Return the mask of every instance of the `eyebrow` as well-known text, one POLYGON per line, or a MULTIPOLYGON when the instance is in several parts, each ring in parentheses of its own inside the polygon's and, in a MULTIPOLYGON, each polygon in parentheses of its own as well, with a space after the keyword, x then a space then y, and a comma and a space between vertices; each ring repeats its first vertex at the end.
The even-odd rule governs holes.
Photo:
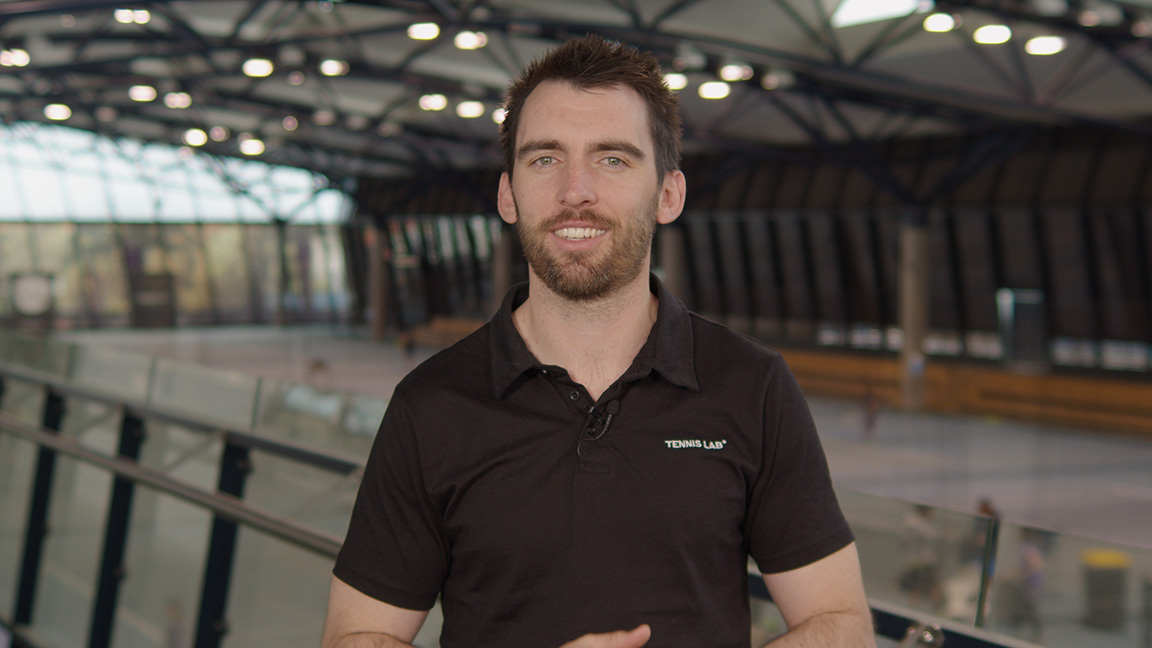
MULTIPOLYGON (((605 152, 618 151, 638 160, 645 160, 647 157, 641 149, 632 143, 622 140, 606 140, 595 144, 590 148, 590 152, 605 152)), ((536 152, 553 150, 565 151, 566 147, 556 140, 535 140, 526 143, 517 150, 517 160, 536 152)))

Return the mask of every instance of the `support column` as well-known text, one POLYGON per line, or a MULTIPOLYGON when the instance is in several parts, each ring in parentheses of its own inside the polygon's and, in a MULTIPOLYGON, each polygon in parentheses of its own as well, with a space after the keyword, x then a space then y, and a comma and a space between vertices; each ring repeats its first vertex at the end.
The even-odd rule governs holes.
POLYGON ((492 299, 493 303, 489 305, 489 312, 495 313, 503 299, 514 283, 516 257, 515 232, 514 228, 506 224, 502 224, 499 235, 492 243, 492 299))
POLYGON ((390 275, 389 252, 386 243, 388 239, 380 224, 373 223, 366 231, 368 258, 368 279, 367 283, 371 338, 377 341, 382 341, 386 338, 389 308, 392 300, 390 275))
POLYGON ((902 386, 902 404, 905 409, 914 410, 923 408, 925 404, 925 357, 923 351, 923 342, 927 334, 929 317, 928 229, 924 224, 909 222, 904 224, 901 233, 900 300, 899 308, 903 342, 901 354, 902 386))
POLYGON ((290 271, 287 253, 286 221, 275 218, 275 227, 278 255, 279 274, 275 315, 275 325, 284 325, 288 323, 288 317, 286 302, 290 289, 290 271))
POLYGON ((671 293, 683 301, 688 301, 689 282, 685 251, 685 235, 683 227, 675 223, 667 225, 660 226, 658 230, 659 242, 659 258, 657 262, 663 281, 671 293))

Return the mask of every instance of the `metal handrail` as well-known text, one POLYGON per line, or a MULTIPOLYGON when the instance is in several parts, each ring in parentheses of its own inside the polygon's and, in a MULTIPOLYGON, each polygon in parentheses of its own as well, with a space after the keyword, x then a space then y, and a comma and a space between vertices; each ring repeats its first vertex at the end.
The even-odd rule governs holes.
POLYGON ((217 433, 223 430, 231 440, 244 446, 269 452, 289 458, 297 459, 318 467, 347 474, 363 469, 363 462, 354 461, 328 452, 317 452, 298 444, 211 422, 202 417, 195 417, 170 411, 135 399, 110 395, 95 389, 82 387, 59 377, 0 362, 0 378, 8 377, 25 382, 38 384, 62 395, 77 397, 122 408, 124 412, 144 419, 176 425, 203 433, 217 433))
POLYGON ((230 495, 205 491, 174 480, 160 472, 134 462, 106 455, 84 447, 75 438, 53 433, 22 421, 5 412, 0 412, 0 430, 11 433, 84 462, 101 467, 120 476, 179 498, 185 501, 211 510, 221 517, 256 529, 327 557, 335 557, 341 546, 342 538, 246 504, 230 495))

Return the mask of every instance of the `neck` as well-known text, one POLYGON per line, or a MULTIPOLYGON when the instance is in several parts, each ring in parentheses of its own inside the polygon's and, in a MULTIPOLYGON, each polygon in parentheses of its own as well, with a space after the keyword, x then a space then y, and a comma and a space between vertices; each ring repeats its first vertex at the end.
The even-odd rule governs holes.
POLYGON ((564 367, 575 381, 583 385, 595 400, 626 371, 645 342, 656 319, 657 299, 650 291, 648 273, 641 273, 637 278, 614 293, 599 300, 574 302, 553 293, 534 276, 530 276, 530 297, 512 314, 517 328, 532 354, 542 363, 564 367))

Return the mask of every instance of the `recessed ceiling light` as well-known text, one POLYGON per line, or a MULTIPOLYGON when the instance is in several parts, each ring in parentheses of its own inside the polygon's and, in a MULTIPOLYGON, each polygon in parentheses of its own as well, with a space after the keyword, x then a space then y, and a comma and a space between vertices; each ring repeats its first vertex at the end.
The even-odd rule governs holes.
POLYGON ((474 50, 482 48, 486 46, 488 39, 484 32, 460 31, 454 38, 454 44, 458 49, 465 50, 474 50))
POLYGON ((332 77, 345 75, 350 71, 350 67, 348 63, 344 61, 335 59, 328 59, 321 62, 318 69, 322 75, 332 77))
POLYGON ((1027 41, 1025 45, 1025 50, 1028 54, 1037 56, 1052 55, 1063 51, 1066 47, 1066 41, 1063 37, 1056 35, 1046 35, 1035 37, 1027 41))
POLYGON ((247 76, 255 78, 261 78, 269 76, 274 71, 274 65, 271 60, 263 58, 250 58, 243 63, 242 68, 243 73, 247 76))
POLYGON ((974 32, 973 37, 974 41, 980 44, 991 45, 1007 43, 1011 38, 1012 34, 1011 29, 1005 25, 994 24, 980 27, 974 32))
POLYGON ((131 99, 138 102, 149 102, 155 100, 157 96, 157 92, 154 87, 147 85, 136 85, 129 88, 128 94, 131 99))
POLYGON ((54 103, 44 106, 43 113, 47 119, 55 121, 63 121, 69 119, 72 114, 70 107, 64 104, 54 103))
POLYGON ((265 145, 262 140, 254 138, 249 138, 240 142, 239 147, 241 153, 251 156, 262 154, 265 150, 265 145))
POLYGON ((408 37, 414 40, 434 40, 439 36, 440 28, 437 23, 427 22, 423 23, 416 23, 409 26, 407 30, 408 37))
POLYGON ((697 92, 701 98, 708 99, 722 99, 728 96, 730 92, 730 88, 729 84, 723 81, 712 81, 701 84, 697 92))
POLYGON ((425 94, 419 100, 419 104, 420 108, 426 111, 440 111, 447 107, 447 98, 442 94, 425 94))
POLYGON ((182 140, 186 145, 200 147, 208 142, 208 136, 202 129, 196 128, 190 128, 183 133, 182 140))
POLYGON ((682 73, 669 73, 664 75, 664 79, 669 88, 670 89, 676 91, 684 89, 688 83, 688 77, 682 73))
POLYGON ((956 20, 951 14, 945 13, 934 13, 925 18, 923 22, 923 27, 925 31, 933 33, 945 33, 953 30, 956 26, 956 20))
POLYGON ((463 101, 457 105, 456 112, 459 117, 467 119, 477 118, 484 114, 485 109, 483 103, 479 101, 463 101))

